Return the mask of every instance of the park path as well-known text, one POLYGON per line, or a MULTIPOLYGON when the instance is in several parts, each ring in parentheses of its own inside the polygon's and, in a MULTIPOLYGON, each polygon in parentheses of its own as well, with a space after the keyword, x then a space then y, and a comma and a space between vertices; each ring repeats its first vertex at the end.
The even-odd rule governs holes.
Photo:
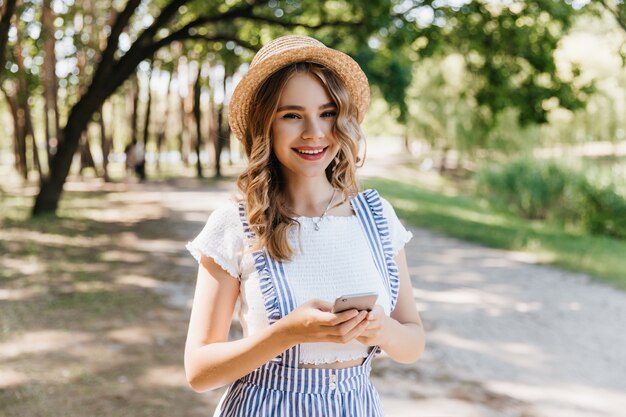
MULTIPOLYGON (((527 254, 487 248, 409 226, 414 238, 405 246, 414 288, 414 294, 427 332, 427 349, 422 359, 413 365, 394 364, 383 355, 374 362, 373 379, 382 396, 387 415, 391 417, 492 417, 624 417, 626 413, 626 340, 626 293, 592 280, 588 276, 536 264, 527 254)), ((135 185, 132 193, 120 194, 120 198, 132 197, 138 203, 157 204, 167 224, 162 233, 192 239, 199 231, 210 212, 228 198, 234 190, 233 184, 222 183, 202 189, 180 183, 166 185, 135 185)), ((155 288, 172 306, 188 312, 193 297, 195 262, 189 257, 180 267, 190 275, 189 281, 168 283, 155 288)), ((361 172, 362 176, 383 174, 389 161, 374 160, 369 171, 361 172)), ((175 251, 178 258, 184 250, 182 246, 175 251)))

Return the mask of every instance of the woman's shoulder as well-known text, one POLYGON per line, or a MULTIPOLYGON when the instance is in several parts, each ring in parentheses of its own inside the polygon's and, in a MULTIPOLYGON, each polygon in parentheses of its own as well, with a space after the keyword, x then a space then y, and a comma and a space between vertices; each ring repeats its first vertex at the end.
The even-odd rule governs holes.
POLYGON ((206 227, 217 229, 236 231, 236 232, 243 231, 243 227, 240 218, 240 206, 238 202, 230 198, 229 200, 219 203, 211 213, 206 223, 206 227))
POLYGON ((220 218, 239 218, 240 208, 240 203, 232 198, 228 199, 228 200, 220 202, 214 209, 211 215, 220 218))
POLYGON ((367 199, 382 206, 383 212, 384 214, 394 213, 395 211, 391 203, 387 199, 382 196, 376 188, 368 188, 360 191, 358 194, 363 196, 367 199))

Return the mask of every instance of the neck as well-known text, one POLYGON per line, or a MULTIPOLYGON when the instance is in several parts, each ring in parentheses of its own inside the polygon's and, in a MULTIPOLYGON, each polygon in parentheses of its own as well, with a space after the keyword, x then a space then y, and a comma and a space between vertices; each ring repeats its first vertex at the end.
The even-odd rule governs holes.
MULTIPOLYGON (((320 216, 328 205, 334 190, 332 186, 325 177, 300 177, 296 178, 290 178, 286 183, 284 188, 289 206, 295 214, 303 216, 320 216)), ((337 201, 337 192, 334 198, 336 204, 337 201)))

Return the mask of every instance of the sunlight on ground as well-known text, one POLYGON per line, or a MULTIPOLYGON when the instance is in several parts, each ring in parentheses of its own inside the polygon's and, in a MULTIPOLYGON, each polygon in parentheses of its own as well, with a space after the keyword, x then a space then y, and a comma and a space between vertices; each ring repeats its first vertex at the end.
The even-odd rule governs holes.
POLYGON ((526 252, 514 251, 510 251, 505 254, 507 259, 511 261, 518 262, 526 264, 537 264, 550 261, 547 258, 546 254, 542 254, 526 252))
POLYGON ((7 387, 17 386, 24 383, 28 381, 29 379, 28 375, 11 369, 4 369, 0 368, 0 389, 9 388, 7 387))
POLYGON ((626 408, 626 400, 622 392, 604 389, 587 385, 564 384, 552 385, 546 381, 534 385, 504 381, 493 380, 488 382, 489 388, 498 392, 516 397, 540 406, 543 413, 554 416, 572 417, 596 415, 600 416, 610 412, 614 415, 623 415, 626 408), (562 404, 569 404, 570 406, 567 410, 563 409, 562 404))
POLYGON ((182 364, 179 366, 154 366, 146 370, 143 375, 139 376, 138 381, 140 385, 173 387, 178 387, 189 388, 182 364))
POLYGON ((444 213, 448 214, 450 217, 464 219, 472 222, 486 225, 490 225, 505 226, 509 224, 509 221, 503 217, 489 213, 481 213, 471 210, 462 209, 458 207, 450 206, 442 209, 444 213))
POLYGON ((448 304, 458 304, 475 305, 484 308, 491 306, 504 307, 502 308, 514 306, 516 303, 515 299, 482 291, 472 288, 457 288, 444 291, 429 291, 417 288, 413 288, 413 295, 419 299, 432 302, 436 302, 448 304))
POLYGON ((35 242, 39 245, 47 245, 63 247, 67 246, 86 247, 100 247, 107 242, 110 237, 109 236, 97 237, 89 237, 77 235, 73 236, 64 235, 20 229, 10 230, 2 230, 2 240, 5 240, 15 242, 35 242))
POLYGON ((159 252, 162 253, 166 252, 169 253, 177 253, 181 251, 182 246, 180 241, 171 240, 167 239, 142 239, 137 241, 136 248, 149 253, 159 252))
POLYGON ((155 288, 160 287, 164 284, 162 282, 156 279, 150 277, 133 274, 127 275, 119 275, 115 278, 115 282, 119 284, 129 285, 136 286, 144 288, 155 288))
POLYGON ((454 334, 442 331, 435 331, 428 335, 429 342, 434 342, 444 344, 458 349, 462 349, 480 353, 487 355, 492 353, 491 347, 488 344, 467 339, 466 339, 454 334))
POLYGON ((92 341, 95 338, 90 333, 55 330, 43 330, 37 331, 27 332, 7 341, 0 343, 0 358, 5 359, 13 358, 24 354, 43 353, 55 350, 62 350, 75 345, 92 341))
POLYGON ((125 344, 129 344, 133 345, 140 344, 148 344, 152 343, 152 335, 153 331, 149 330, 144 327, 136 326, 130 326, 123 328, 110 331, 106 334, 109 339, 125 344))
POLYGON ((428 340, 432 343, 442 344, 455 349, 460 349, 473 352, 481 355, 496 358, 500 361, 513 365, 522 369, 535 370, 543 370, 549 358, 541 350, 531 344, 519 343, 502 343, 480 342, 459 336, 459 335, 440 330, 435 330, 429 333, 428 340))
POLYGON ((3 270, 9 269, 15 271, 20 274, 25 275, 35 274, 42 273, 45 269, 45 265, 39 262, 36 258, 32 257, 28 262, 25 262, 24 259, 15 259, 3 256, 0 260, 0 268, 5 269, 3 270))
POLYGON ((0 289, 0 301, 28 300, 46 293, 46 289, 42 287, 40 288, 28 287, 30 288, 10 289, 0 289))
POLYGON ((100 261, 109 262, 139 263, 146 260, 146 255, 143 253, 138 253, 130 252, 124 249, 118 250, 107 250, 101 253, 99 257, 100 261))

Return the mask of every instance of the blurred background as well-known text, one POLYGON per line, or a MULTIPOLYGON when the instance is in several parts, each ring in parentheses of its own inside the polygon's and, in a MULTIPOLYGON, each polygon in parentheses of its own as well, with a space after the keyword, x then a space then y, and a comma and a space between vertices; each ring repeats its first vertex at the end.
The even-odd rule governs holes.
MULTIPOLYGON (((391 202, 406 225, 508 251, 530 265, 550 265, 606 286, 621 295, 626 287, 626 6, 622 0, 352 0, 195 1, 191 0, 0 0, 0 414, 8 416, 71 416, 208 415, 221 392, 198 396, 187 387, 182 373, 182 351, 196 266, 183 247, 201 228, 212 209, 231 195, 235 178, 246 162, 241 146, 228 130, 227 112, 230 95, 257 50, 273 38, 286 34, 309 35, 352 56, 363 67, 372 87, 372 104, 363 126, 367 139, 365 166, 359 172, 362 187, 375 187, 391 202)), ((522 397, 501 397, 466 380, 450 388, 450 375, 439 375, 428 360, 409 375, 408 401, 426 402, 436 396, 455 400, 435 408, 445 415, 543 415, 522 406, 522 397)), ((612 391, 609 408, 551 415, 608 415, 625 401, 624 390, 612 391)), ((400 372, 388 364, 379 368, 381 378, 400 372)), ((617 301, 621 315, 626 309, 626 300, 617 301)), ((393 411, 394 415, 435 415, 393 411)), ((423 311, 436 306, 423 301, 423 311)))

